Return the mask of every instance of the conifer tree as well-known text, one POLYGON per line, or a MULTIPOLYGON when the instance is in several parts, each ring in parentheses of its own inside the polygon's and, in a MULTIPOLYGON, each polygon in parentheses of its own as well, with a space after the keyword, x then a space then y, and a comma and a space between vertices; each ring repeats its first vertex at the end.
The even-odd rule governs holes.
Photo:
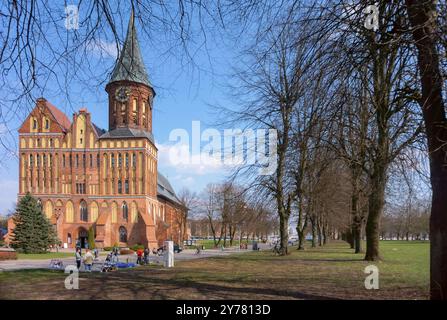
POLYGON ((34 197, 28 192, 18 203, 13 219, 15 226, 13 233, 11 245, 14 248, 25 253, 39 253, 46 252, 50 245, 57 243, 57 240, 54 229, 50 222, 42 212, 42 207, 34 197))

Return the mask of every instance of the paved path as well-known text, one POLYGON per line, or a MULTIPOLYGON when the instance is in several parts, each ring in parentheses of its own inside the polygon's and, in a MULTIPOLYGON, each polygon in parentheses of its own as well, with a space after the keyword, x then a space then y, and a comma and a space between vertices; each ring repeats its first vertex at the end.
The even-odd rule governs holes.
MULTIPOLYGON (((29 269, 49 269, 50 263, 52 259, 44 259, 40 260, 32 259, 21 259, 17 260, 12 260, 0 261, 0 271, 7 271, 29 269)), ((211 249, 203 250, 200 254, 196 254, 195 250, 189 249, 183 251, 175 254, 175 260, 177 261, 211 257, 220 256, 224 256, 237 253, 249 252, 251 250, 240 250, 237 248, 227 248, 223 251, 218 249, 211 249)), ((119 262, 136 262, 136 255, 123 255, 119 256, 119 262)), ((155 256, 151 254, 149 257, 151 263, 163 264, 163 256, 155 256)), ((73 252, 73 258, 60 258, 63 262, 64 266, 71 265, 76 265, 73 252)), ((99 260, 102 263, 105 259, 104 255, 100 255, 99 260)))

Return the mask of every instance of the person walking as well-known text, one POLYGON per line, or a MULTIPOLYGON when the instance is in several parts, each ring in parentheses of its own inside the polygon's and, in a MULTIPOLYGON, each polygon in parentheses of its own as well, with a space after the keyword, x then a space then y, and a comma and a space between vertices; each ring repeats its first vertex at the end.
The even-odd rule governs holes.
POLYGON ((80 252, 80 248, 76 248, 75 256, 76 260, 77 269, 79 270, 81 266, 82 257, 80 252))
POLYGON ((143 249, 139 248, 137 251, 137 264, 142 265, 142 259, 143 253, 143 249))
POLYGON ((92 268, 92 266, 94 258, 92 254, 89 249, 86 249, 86 253, 84 257, 84 261, 85 269, 86 271, 91 272, 92 268))
POLYGON ((149 258, 150 250, 147 248, 145 248, 143 253, 144 257, 144 264, 149 264, 149 258))

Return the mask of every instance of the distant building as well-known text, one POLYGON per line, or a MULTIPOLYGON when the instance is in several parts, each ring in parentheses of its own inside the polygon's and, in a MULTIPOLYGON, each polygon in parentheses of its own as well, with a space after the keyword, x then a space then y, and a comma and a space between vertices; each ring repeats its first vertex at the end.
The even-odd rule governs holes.
MULTIPOLYGON (((180 243, 178 225, 180 212, 186 209, 181 204, 168 180, 158 172, 157 165, 158 152, 152 132, 152 111, 155 92, 149 80, 141 55, 132 13, 124 46, 111 78, 105 88, 109 99, 109 131, 102 130, 92 122, 90 113, 85 107, 73 114, 71 121, 65 114, 44 98, 38 99, 35 107, 19 129, 19 198, 29 192, 40 200, 44 212, 55 226, 60 240, 70 248, 77 244, 84 247, 88 240, 88 231, 91 226, 95 228, 95 241, 97 248, 117 245, 123 246, 142 244, 151 248, 158 247, 168 238, 180 243)), ((9 222, 12 230, 13 226, 11 218, 9 222)))

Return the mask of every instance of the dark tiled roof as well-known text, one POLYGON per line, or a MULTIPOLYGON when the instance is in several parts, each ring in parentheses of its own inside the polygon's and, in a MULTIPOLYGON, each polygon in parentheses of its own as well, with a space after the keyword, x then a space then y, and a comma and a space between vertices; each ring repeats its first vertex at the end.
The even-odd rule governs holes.
POLYGON ((158 180, 157 191, 158 195, 179 205, 182 205, 180 201, 177 197, 173 188, 167 178, 162 175, 162 174, 158 173, 158 180))
POLYGON ((152 143, 155 143, 152 133, 143 130, 125 127, 119 127, 117 128, 112 130, 104 133, 100 136, 100 139, 109 138, 145 138, 149 139, 152 143))
POLYGON ((99 137, 105 133, 106 133, 106 130, 104 129, 102 129, 96 125, 96 124, 92 122, 92 126, 95 131, 96 135, 99 137))
POLYGON ((135 27, 134 20, 134 15, 132 10, 125 42, 118 61, 113 70, 109 83, 125 80, 144 84, 152 88, 142 57, 135 27))

